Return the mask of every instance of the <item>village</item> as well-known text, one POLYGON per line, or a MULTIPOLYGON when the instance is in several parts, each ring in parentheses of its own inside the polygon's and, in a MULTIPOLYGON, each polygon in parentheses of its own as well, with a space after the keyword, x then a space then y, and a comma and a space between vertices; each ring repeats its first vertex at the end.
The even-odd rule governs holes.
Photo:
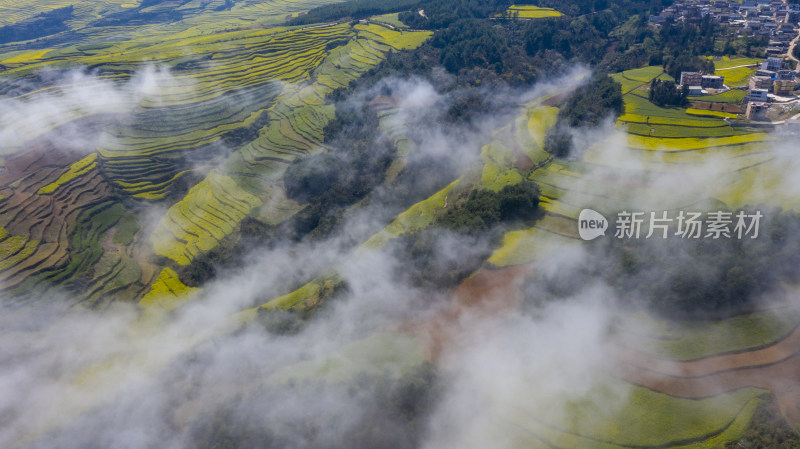
MULTIPOLYGON (((742 112, 746 118, 753 122, 771 122, 770 111, 779 107, 781 111, 797 111, 796 106, 800 106, 800 99, 797 95, 798 83, 798 60, 795 54, 795 47, 800 37, 797 30, 800 19, 800 4, 789 4, 779 0, 744 0, 741 4, 731 1, 687 2, 677 3, 665 9, 658 16, 650 16, 650 22, 656 26, 661 26, 671 21, 693 23, 708 18, 726 27, 729 35, 738 38, 758 38, 767 42, 766 56, 760 64, 756 63, 727 69, 749 69, 754 70, 747 83, 726 84, 724 70, 714 74, 698 72, 682 72, 679 81, 680 88, 686 90, 686 95, 697 101, 706 96, 713 96, 732 90, 746 90, 739 108, 733 112, 742 112)), ((785 118, 797 120, 800 114, 785 118)))
POLYGON ((686 90, 688 96, 696 99, 708 95, 715 95, 735 89, 747 90, 743 100, 745 117, 753 121, 768 121, 767 114, 771 107, 778 105, 786 107, 800 103, 800 98, 795 94, 798 87, 797 78, 798 74, 793 67, 793 62, 787 58, 775 57, 769 57, 764 59, 760 65, 756 65, 755 71, 745 86, 735 87, 730 87, 725 84, 725 76, 706 74, 699 72, 682 72, 679 81, 680 88, 686 90))

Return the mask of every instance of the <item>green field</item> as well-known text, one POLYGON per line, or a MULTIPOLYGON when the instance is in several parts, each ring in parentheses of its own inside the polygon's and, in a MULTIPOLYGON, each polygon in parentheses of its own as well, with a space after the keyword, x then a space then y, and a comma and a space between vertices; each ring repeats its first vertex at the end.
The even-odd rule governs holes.
POLYGON ((639 387, 609 379, 570 401, 554 404, 549 408, 544 404, 524 400, 528 396, 522 391, 509 396, 512 400, 502 418, 508 425, 501 427, 512 435, 516 447, 540 446, 576 449, 590 448, 617 449, 626 447, 711 448, 719 447, 738 438, 748 426, 751 418, 768 392, 753 388, 745 388, 726 394, 698 400, 680 399, 639 387))
POLYGON ((507 15, 513 17, 517 17, 525 19, 533 19, 553 17, 558 17, 563 15, 562 13, 551 8, 541 7, 530 5, 511 5, 506 12, 507 15))
MULTIPOLYGON (((660 107, 652 103, 646 98, 636 93, 630 93, 624 97, 625 101, 625 114, 635 114, 641 116, 663 117, 673 119, 695 121, 700 118, 687 114, 684 109, 677 107, 660 107)), ((726 123, 721 120, 709 119, 710 122, 716 122, 721 125, 726 123)))
POLYGON ((623 327, 629 334, 628 342, 633 348, 654 355, 679 360, 693 360, 718 354, 737 352, 763 347, 786 337, 800 324, 800 310, 790 305, 776 308, 719 321, 704 321, 676 324, 657 321, 649 317, 637 316, 630 319, 623 327), (637 329, 649 329, 646 333, 637 332, 637 329))
POLYGON ((715 75, 724 76, 724 84, 731 87, 739 87, 748 85, 750 78, 756 73, 756 68, 750 67, 736 67, 738 68, 722 69, 716 70, 715 75))
POLYGON ((691 115, 707 117, 732 118, 736 118, 737 114, 723 112, 689 108, 686 112, 691 115))
POLYGON ((371 20, 377 23, 390 25, 398 29, 407 28, 407 25, 400 21, 398 17, 399 13, 390 13, 392 14, 387 14, 375 16, 372 17, 371 20))
POLYGON ((687 97, 691 101, 705 101, 709 102, 732 103, 741 103, 747 93, 745 90, 734 89, 718 94, 713 95, 697 96, 693 96, 687 97))
MULTIPOLYGON (((738 57, 732 58, 728 56, 724 56, 713 60, 715 70, 728 69, 728 68, 746 65, 753 65, 760 64, 763 60, 759 58, 738 57)), ((713 59, 710 56, 709 59, 713 59)))
POLYGON ((630 70, 610 75, 614 80, 621 84, 623 95, 627 94, 638 88, 648 86, 651 81, 655 78, 661 79, 667 75, 663 72, 663 67, 659 66, 650 66, 642 68, 630 70))

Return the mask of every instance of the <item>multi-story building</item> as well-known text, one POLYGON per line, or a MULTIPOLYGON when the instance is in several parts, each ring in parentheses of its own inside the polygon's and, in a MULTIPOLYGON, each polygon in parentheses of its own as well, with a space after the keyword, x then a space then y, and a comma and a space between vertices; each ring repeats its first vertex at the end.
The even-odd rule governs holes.
POLYGON ((756 89, 762 89, 768 91, 772 90, 773 86, 773 79, 769 77, 763 76, 754 76, 750 78, 749 86, 751 90, 756 89))
POLYGON ((774 83, 774 94, 781 96, 788 96, 792 95, 796 84, 794 80, 776 80, 774 83))
POLYGON ((755 76, 767 77, 773 79, 775 79, 777 75, 777 72, 767 70, 757 69, 754 75, 755 76))
POLYGON ((768 104, 763 102, 756 102, 752 101, 748 103, 746 110, 746 115, 748 119, 753 120, 762 120, 766 119, 766 113, 768 109, 768 104))
POLYGON ((720 89, 724 88, 724 77, 720 76, 710 75, 703 75, 701 79, 701 85, 703 88, 720 89))
POLYGON ((754 88, 756 89, 750 89, 749 97, 749 101, 754 102, 767 102, 769 99, 768 94, 768 90, 764 89, 754 88))
POLYGON ((795 72, 791 70, 781 69, 783 70, 778 71, 775 78, 777 80, 790 80, 794 81, 795 77, 795 72))
POLYGON ((782 69, 783 63, 783 59, 779 57, 769 57, 764 59, 761 66, 762 70, 768 70, 776 72, 782 69))
POLYGON ((702 86, 702 78, 703 76, 701 72, 681 72, 680 81, 680 86, 702 86))

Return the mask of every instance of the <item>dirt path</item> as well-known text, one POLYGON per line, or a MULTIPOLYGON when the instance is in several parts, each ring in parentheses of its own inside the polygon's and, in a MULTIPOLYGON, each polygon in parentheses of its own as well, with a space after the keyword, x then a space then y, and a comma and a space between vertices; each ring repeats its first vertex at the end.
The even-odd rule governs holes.
POLYGON ((800 39, 800 31, 797 37, 794 38, 790 43, 788 51, 786 56, 791 60, 797 63, 796 72, 800 73, 800 60, 794 56, 794 50, 797 44, 800 39))

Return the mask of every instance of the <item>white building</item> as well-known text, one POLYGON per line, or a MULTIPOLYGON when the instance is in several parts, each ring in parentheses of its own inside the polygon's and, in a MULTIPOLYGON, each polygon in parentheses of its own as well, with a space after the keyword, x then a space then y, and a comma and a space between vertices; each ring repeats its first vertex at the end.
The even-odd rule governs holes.
POLYGON ((766 102, 769 100, 768 95, 768 90, 764 89, 750 89, 749 100, 751 102, 766 102))

